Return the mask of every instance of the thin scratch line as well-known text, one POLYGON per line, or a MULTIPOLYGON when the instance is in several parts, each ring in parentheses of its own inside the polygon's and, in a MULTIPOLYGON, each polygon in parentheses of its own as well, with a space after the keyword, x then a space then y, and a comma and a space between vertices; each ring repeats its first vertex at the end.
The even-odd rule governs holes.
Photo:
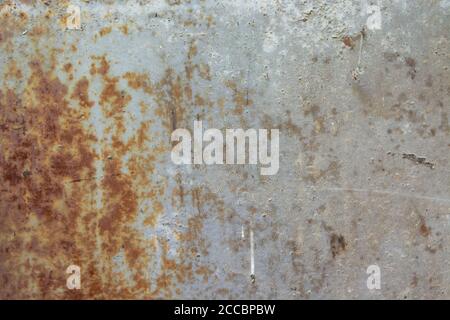
POLYGON ((450 203, 450 199, 448 198, 444 198, 432 196, 418 195, 406 193, 397 192, 393 191, 387 191, 367 189, 349 188, 327 188, 318 190, 319 191, 344 192, 348 192, 371 193, 375 193, 384 195, 397 196, 419 199, 435 201, 438 201, 450 203))
POLYGON ((255 274, 254 255, 254 236, 253 231, 254 230, 250 229, 250 255, 251 263, 250 270, 251 276, 254 276, 255 274))
POLYGON ((363 46, 364 34, 365 33, 361 32, 361 36, 360 39, 361 37, 360 45, 359 54, 357 66, 359 68, 361 63, 362 51, 363 46))

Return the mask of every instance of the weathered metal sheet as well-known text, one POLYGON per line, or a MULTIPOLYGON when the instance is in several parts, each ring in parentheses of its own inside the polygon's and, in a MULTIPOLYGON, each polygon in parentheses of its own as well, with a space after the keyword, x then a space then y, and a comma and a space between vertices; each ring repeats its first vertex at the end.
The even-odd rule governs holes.
POLYGON ((339 298, 450 298, 449 285, 450 169, 449 164, 450 138, 450 1, 437 1, 349 1, 243 0, 53 1, 0 1, 0 297, 4 299, 42 299, 270 298, 300 299, 339 298), (177 128, 192 129, 194 120, 201 120, 209 128, 276 128, 280 130, 280 171, 274 176, 262 176, 256 165, 176 166, 171 160, 171 133, 177 128), (81 289, 68 290, 66 268, 72 264, 81 267, 81 289), (381 289, 369 290, 366 271, 371 264, 381 268, 381 289), (81 30, 68 28, 68 5, 80 7, 81 30))

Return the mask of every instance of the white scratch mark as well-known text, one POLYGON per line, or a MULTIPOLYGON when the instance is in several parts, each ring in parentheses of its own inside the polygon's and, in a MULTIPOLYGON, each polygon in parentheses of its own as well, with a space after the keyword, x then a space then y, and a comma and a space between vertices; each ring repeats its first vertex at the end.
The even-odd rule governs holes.
POLYGON ((250 229, 250 258, 251 262, 250 269, 250 274, 253 279, 255 275, 254 255, 254 236, 253 231, 254 230, 250 229))
POLYGON ((244 226, 242 226, 241 233, 242 240, 243 239, 245 239, 245 231, 244 226))
POLYGON ((364 34, 365 33, 361 32, 360 40, 360 44, 358 60, 357 67, 359 68, 361 63, 362 51, 364 38, 364 34))

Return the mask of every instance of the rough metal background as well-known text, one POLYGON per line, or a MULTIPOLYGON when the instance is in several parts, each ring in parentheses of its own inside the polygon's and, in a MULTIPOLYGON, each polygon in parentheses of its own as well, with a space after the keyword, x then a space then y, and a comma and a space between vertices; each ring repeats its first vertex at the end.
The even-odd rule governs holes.
POLYGON ((65 30, 67 1, 21 1, 0 1, 0 298, 23 298, 247 298, 302 299, 333 298, 450 298, 450 161, 450 1, 385 0, 381 1, 213 0, 71 1, 81 6, 82 30, 65 30), (206 128, 280 128, 280 172, 274 176, 261 176, 256 166, 174 166, 170 159, 170 135, 174 128, 192 128, 194 119, 200 119, 206 128), (73 263, 81 267, 81 290, 66 289, 66 268, 73 263), (367 4, 381 6, 382 30, 367 30, 367 4), (368 290, 366 268, 374 263, 381 268, 381 290, 368 290), (254 236, 255 277, 251 275, 251 232, 254 236))

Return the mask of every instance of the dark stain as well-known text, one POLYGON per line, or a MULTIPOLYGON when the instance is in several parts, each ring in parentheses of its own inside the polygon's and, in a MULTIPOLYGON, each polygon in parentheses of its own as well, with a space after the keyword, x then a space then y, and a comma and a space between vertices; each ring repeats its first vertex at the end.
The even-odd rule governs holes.
POLYGON ((431 88, 433 85, 433 79, 432 75, 429 75, 426 80, 425 83, 426 87, 427 87, 431 88))
POLYGON ((411 161, 419 165, 423 165, 431 169, 433 169, 435 168, 435 164, 432 163, 428 161, 427 162, 425 157, 419 157, 414 154, 405 154, 405 152, 402 156, 403 159, 406 159, 411 161))
POLYGON ((393 62, 397 60, 400 56, 401 55, 395 52, 386 52, 382 55, 384 55, 384 59, 388 61, 389 62, 393 62))
POLYGON ((411 58, 412 57, 409 57, 405 58, 405 63, 409 68, 408 74, 411 79, 414 80, 416 76, 417 71, 416 70, 416 63, 415 59, 411 58))
POLYGON ((420 216, 420 220, 419 231, 420 235, 424 237, 428 237, 431 233, 431 229, 427 226, 425 219, 423 216, 420 216))
POLYGON ((334 258, 338 255, 346 250, 347 244, 344 237, 335 233, 332 233, 330 237, 330 247, 332 255, 333 259, 334 258))
POLYGON ((411 281, 411 286, 412 288, 416 288, 418 284, 418 278, 416 273, 415 272, 411 281))

